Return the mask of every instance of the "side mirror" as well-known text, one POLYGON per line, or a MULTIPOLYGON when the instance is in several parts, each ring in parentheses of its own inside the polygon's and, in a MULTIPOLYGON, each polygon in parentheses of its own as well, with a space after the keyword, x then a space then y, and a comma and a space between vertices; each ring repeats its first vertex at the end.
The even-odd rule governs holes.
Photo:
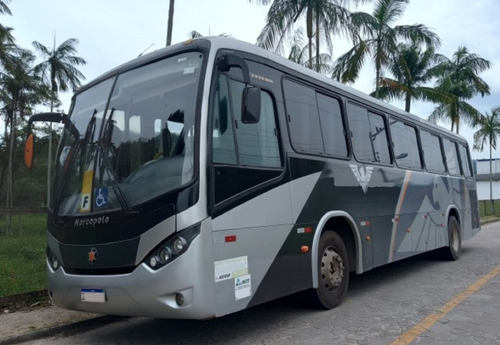
POLYGON ((30 133, 25 143, 25 162, 27 169, 31 169, 33 165, 34 153, 34 144, 35 138, 33 133, 30 133))
POLYGON ((245 124, 254 124, 260 122, 261 100, 261 89, 257 87, 244 87, 242 95, 242 107, 241 111, 242 117, 241 121, 245 124))
POLYGON ((28 133, 30 133, 25 143, 25 163, 28 169, 32 168, 34 156, 34 145, 35 137, 32 132, 32 128, 33 122, 43 122, 62 123, 67 130, 78 140, 80 138, 80 134, 78 130, 70 120, 68 116, 62 113, 39 113, 31 116, 28 121, 27 128, 28 133))

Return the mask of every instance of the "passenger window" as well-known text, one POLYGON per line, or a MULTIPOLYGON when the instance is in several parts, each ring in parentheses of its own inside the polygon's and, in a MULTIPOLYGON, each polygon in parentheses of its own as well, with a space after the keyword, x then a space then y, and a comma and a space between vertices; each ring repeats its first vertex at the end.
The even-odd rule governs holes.
POLYGON ((341 157, 347 157, 348 154, 344 128, 340 105, 337 99, 321 94, 317 94, 317 100, 320 118, 321 130, 324 146, 324 150, 326 154, 341 157))
POLYGON ((422 147, 424 153, 424 157, 425 165, 428 171, 439 173, 443 173, 446 172, 444 164, 440 141, 439 137, 428 132, 424 130, 420 131, 422 147))
POLYGON ((447 167, 448 167, 448 172, 452 175, 457 176, 461 174, 459 164, 457 151, 456 144, 448 139, 444 138, 443 139, 443 146, 445 154, 447 167))
POLYGON ((371 162, 386 164, 390 164, 391 160, 387 138, 387 133, 384 118, 380 115, 370 112, 365 108, 349 102, 347 109, 353 147, 355 157, 360 161, 371 162))
POLYGON ((399 167, 414 169, 421 169, 422 165, 419 151, 419 147, 415 128, 395 119, 391 119, 390 125, 392 141, 393 143, 396 162, 399 167))
POLYGON ((462 144, 459 144, 459 152, 463 175, 466 177, 472 177, 473 175, 472 173, 470 161, 467 148, 462 144))
POLYGON ((307 152, 317 154, 324 152, 323 142, 320 134, 321 130, 315 92, 313 89, 288 80, 284 80, 283 85, 285 98, 286 108, 289 124, 292 145, 297 152, 307 152))

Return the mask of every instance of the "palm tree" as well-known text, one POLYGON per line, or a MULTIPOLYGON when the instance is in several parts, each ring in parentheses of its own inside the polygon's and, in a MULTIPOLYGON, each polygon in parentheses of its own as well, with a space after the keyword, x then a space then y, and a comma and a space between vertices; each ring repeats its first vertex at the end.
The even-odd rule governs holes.
POLYGON ((42 81, 36 75, 33 68, 33 63, 35 59, 34 55, 30 52, 26 50, 19 50, 17 55, 12 62, 1 75, 0 80, 0 101, 3 105, 2 111, 5 115, 6 119, 6 126, 10 126, 8 149, 9 154, 7 172, 6 207, 11 208, 13 205, 13 155, 16 139, 16 127, 17 119, 25 115, 30 107, 35 104, 40 102, 44 97, 48 98, 49 94, 45 92, 42 81))
POLYGON ((426 43, 427 47, 437 47, 441 44, 438 36, 425 26, 421 24, 390 26, 394 23, 402 16, 409 0, 377 0, 374 8, 373 15, 367 13, 361 12, 352 13, 351 18, 352 25, 359 35, 355 38, 355 46, 339 58, 334 68, 334 72, 333 77, 343 82, 354 82, 357 78, 367 56, 371 56, 374 62, 376 75, 375 80, 375 95, 378 96, 378 92, 382 75, 382 68, 395 59, 394 55, 397 51, 397 45, 403 40, 418 44, 426 43), (365 35, 364 39, 361 35, 365 35))
MULTIPOLYGON (((51 93, 50 111, 53 112, 54 102, 58 97, 57 96, 59 91, 68 92, 70 87, 74 90, 81 85, 80 79, 85 79, 84 75, 74 66, 85 65, 86 61, 82 58, 75 55, 76 51, 77 39, 72 38, 65 41, 56 48, 54 38, 54 48, 50 49, 37 41, 33 42, 34 47, 40 52, 45 60, 35 67, 35 71, 50 85, 51 93)), ((51 158, 52 146, 52 131, 50 127, 49 142, 47 189, 47 206, 49 205, 50 199, 51 158)))
MULTIPOLYGON (((74 55, 77 51, 75 46, 79 43, 77 39, 72 38, 65 41, 56 48, 54 43, 54 48, 51 49, 36 41, 32 42, 38 53, 39 51, 45 60, 37 65, 35 69, 50 86, 54 100, 57 99, 57 95, 59 91, 64 92, 77 89, 81 84, 81 79, 85 79, 84 75, 74 66, 85 65, 86 61, 82 58, 74 55)), ((51 111, 53 111, 53 104, 51 104, 51 111)))
MULTIPOLYGON (((344 33, 345 35, 349 35, 349 11, 342 5, 350 3, 356 4, 370 2, 367 0, 273 0, 267 15, 267 22, 257 40, 257 44, 266 49, 273 50, 277 52, 281 52, 289 34, 293 33, 294 25, 300 18, 305 17, 306 21, 306 29, 308 41, 309 57, 309 68, 318 70, 320 63, 320 49, 321 37, 323 35, 331 53, 332 45, 331 35, 344 33), (316 51, 313 55, 313 40, 315 40, 315 45, 316 51), (313 63, 313 57, 316 57, 316 67, 313 63)), ((270 0, 259 0, 257 1, 265 5, 270 4, 270 0)))
MULTIPOLYGON (((310 59, 309 58, 309 53, 308 46, 304 39, 304 31, 302 27, 295 30, 294 35, 290 44, 290 52, 287 59, 303 66, 308 67, 310 59)), ((325 75, 329 75, 333 72, 332 59, 331 55, 325 53, 321 53, 319 59, 319 64, 320 65, 316 64, 316 70, 320 73, 325 75)), ((316 56, 312 59, 317 61, 316 56)), ((313 48, 315 46, 313 43, 313 48)))
POLYGON ((7 5, 8 2, 10 2, 10 0, 6 0, 4 1, 0 0, 0 14, 5 14, 12 15, 12 14, 8 6, 7 5))
POLYGON ((167 24, 167 31, 166 46, 170 46, 171 44, 173 28, 173 22, 174 12, 175 0, 170 0, 169 3, 168 21, 167 24))
POLYGON ((12 66, 16 58, 16 56, 20 51, 20 50, 15 43, 15 40, 12 34, 13 28, 5 27, 0 24, 0 65, 3 69, 7 69, 12 66))
MULTIPOLYGON (((447 99, 445 94, 434 88, 425 86, 433 79, 433 75, 429 71, 432 66, 433 68, 435 52, 434 47, 430 47, 422 52, 421 48, 415 44, 411 44, 399 43, 397 54, 393 56, 388 68, 394 78, 382 77, 380 80, 378 94, 379 98, 392 100, 397 99, 405 99, 405 111, 410 112, 411 104, 412 99, 420 100, 443 101, 447 99)), ((374 92, 371 96, 376 96, 374 92)))
POLYGON ((431 69, 430 73, 437 77, 436 88, 442 92, 449 94, 448 101, 441 103, 430 115, 429 120, 433 122, 440 120, 450 120, 452 132, 455 127, 458 134, 459 132, 460 119, 471 125, 476 118, 480 117, 480 112, 470 105, 466 101, 478 94, 482 96, 490 94, 490 89, 488 84, 479 77, 479 73, 483 72, 491 67, 491 63, 487 60, 475 54, 469 52, 465 46, 460 46, 450 61, 446 56, 436 53, 437 65, 431 69))
POLYGON ((474 124, 480 126, 479 130, 474 133, 474 142, 473 149, 479 151, 483 151, 485 145, 488 144, 489 146, 490 170, 490 199, 492 206, 493 214, 495 213, 494 210, 493 189, 492 186, 492 150, 497 148, 496 147, 497 138, 500 134, 500 105, 491 110, 491 113, 487 113, 483 116, 476 120, 474 124))

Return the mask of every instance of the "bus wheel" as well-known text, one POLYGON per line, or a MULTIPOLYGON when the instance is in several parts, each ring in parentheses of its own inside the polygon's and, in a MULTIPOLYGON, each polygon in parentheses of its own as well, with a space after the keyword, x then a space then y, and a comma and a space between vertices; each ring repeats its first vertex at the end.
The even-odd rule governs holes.
POLYGON ((448 246, 442 249, 442 255, 444 259, 453 261, 458 260, 461 254, 461 243, 460 226, 457 220, 454 216, 451 216, 448 221, 448 246))
POLYGON ((321 235, 318 253, 318 288, 311 291, 312 298, 314 305, 323 309, 331 309, 340 305, 343 301, 347 292, 349 280, 349 265, 347 251, 344 242, 336 232, 328 231, 321 235))

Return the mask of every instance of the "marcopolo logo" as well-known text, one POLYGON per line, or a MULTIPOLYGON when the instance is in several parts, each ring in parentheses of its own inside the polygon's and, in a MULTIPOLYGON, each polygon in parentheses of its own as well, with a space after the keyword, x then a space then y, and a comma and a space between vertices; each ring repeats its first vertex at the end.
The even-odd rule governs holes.
POLYGON ((362 189, 365 194, 367 193, 370 180, 372 175, 373 169, 373 167, 365 167, 367 168, 359 167, 354 164, 350 164, 350 167, 353 173, 362 189))
POLYGON ((108 224, 110 220, 109 216, 100 216, 102 217, 83 218, 75 219, 74 226, 75 227, 93 227, 97 225, 103 225, 108 224))

